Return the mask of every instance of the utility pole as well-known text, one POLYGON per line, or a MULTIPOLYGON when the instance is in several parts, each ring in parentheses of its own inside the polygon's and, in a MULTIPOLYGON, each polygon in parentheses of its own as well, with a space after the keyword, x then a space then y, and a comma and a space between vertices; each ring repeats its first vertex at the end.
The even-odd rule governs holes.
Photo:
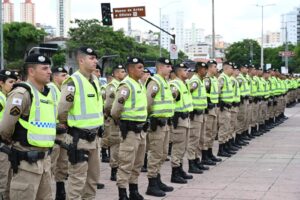
POLYGON ((268 4, 260 5, 256 4, 257 7, 261 7, 261 23, 262 21, 261 28, 261 64, 260 62, 261 68, 263 68, 264 62, 264 53, 263 42, 264 44, 263 39, 264 41, 263 34, 263 27, 264 29, 263 25, 264 26, 263 22, 264 14, 264 7, 269 6, 273 6, 276 4, 268 4))
POLYGON ((214 60, 215 56, 215 31, 214 16, 214 0, 212 0, 212 57, 214 60))
POLYGON ((253 60, 253 45, 251 41, 250 43, 250 64, 252 64, 253 60))

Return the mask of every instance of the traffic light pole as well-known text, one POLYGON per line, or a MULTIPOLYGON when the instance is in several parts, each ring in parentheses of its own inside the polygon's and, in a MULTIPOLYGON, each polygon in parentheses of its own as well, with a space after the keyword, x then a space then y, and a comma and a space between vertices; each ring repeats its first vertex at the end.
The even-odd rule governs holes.
POLYGON ((167 34, 173 37, 172 45, 173 44, 175 44, 175 40, 176 38, 175 34, 172 34, 158 26, 151 22, 142 17, 138 17, 141 19, 155 27, 167 34))

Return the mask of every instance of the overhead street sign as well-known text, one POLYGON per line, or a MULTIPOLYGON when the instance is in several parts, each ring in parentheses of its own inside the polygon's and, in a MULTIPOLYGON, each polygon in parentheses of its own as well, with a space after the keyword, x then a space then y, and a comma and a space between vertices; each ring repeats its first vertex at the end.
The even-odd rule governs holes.
POLYGON ((280 51, 279 54, 279 56, 286 57, 293 57, 294 56, 294 52, 290 51, 280 51))
POLYGON ((178 50, 176 44, 170 44, 170 59, 178 59, 178 50))
POLYGON ((113 17, 116 18, 123 18, 138 17, 142 17, 146 16, 145 6, 140 6, 138 7, 129 7, 117 8, 113 8, 113 17))

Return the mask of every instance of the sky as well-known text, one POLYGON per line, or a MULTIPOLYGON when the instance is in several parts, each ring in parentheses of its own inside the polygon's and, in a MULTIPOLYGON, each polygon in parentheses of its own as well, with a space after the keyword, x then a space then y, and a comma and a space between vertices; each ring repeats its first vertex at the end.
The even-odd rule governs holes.
MULTIPOLYGON (((262 11, 261 7, 257 7, 256 4, 262 5, 271 4, 275 6, 268 6, 264 7, 264 34, 267 31, 281 31, 281 26, 280 19, 281 15, 293 10, 296 7, 300 7, 300 0, 215 0, 215 33, 223 36, 226 42, 233 42, 248 38, 256 39, 261 36, 261 27, 262 11)), ((169 15, 171 20, 176 18, 176 11, 184 11, 184 24, 185 28, 190 28, 194 22, 197 28, 203 28, 205 31, 205 35, 211 34, 212 25, 211 20, 212 13, 211 4, 211 0, 123 0, 75 0, 71 0, 71 18, 84 19, 89 19, 96 18, 101 20, 101 3, 111 3, 111 8, 125 7, 142 6, 146 6, 146 19, 159 26, 159 11, 161 7, 161 15, 165 14, 169 15)), ((32 0, 36 5, 36 22, 54 26, 56 28, 56 0, 32 0)), ((132 29, 159 31, 139 18, 132 18, 132 29)), ((114 29, 124 28, 127 31, 127 19, 113 19, 114 29)), ((11 0, 15 5, 16 21, 19 17, 19 3, 25 0, 11 0)), ((175 24, 175 21, 171 21, 171 24, 175 24)))

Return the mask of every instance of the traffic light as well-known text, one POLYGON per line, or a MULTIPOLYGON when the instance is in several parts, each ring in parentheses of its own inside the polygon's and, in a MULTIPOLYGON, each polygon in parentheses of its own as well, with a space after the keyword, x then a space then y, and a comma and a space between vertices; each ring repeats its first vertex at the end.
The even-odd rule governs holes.
POLYGON ((111 10, 110 3, 101 3, 102 20, 103 25, 112 26, 111 10))

